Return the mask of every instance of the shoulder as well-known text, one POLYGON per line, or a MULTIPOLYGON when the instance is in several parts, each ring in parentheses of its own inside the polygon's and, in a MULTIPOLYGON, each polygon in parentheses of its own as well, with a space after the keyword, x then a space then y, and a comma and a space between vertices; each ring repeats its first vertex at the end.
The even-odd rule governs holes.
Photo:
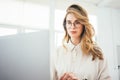
POLYGON ((100 74, 107 72, 108 72, 109 68, 108 70, 109 66, 108 68, 108 61, 106 57, 105 56, 104 54, 103 56, 103 60, 102 60, 98 58, 97 57, 96 61, 98 64, 98 69, 100 74))
POLYGON ((107 62, 107 59, 103 53, 102 56, 103 54, 103 59, 99 59, 98 57, 94 60, 96 61, 100 64, 102 65, 103 64, 107 62))
POLYGON ((109 73, 109 68, 107 59, 104 55, 103 58, 105 59, 101 60, 97 60, 99 61, 98 70, 99 76, 97 76, 101 79, 99 80, 105 80, 103 79, 110 80, 111 80, 111 77, 109 73))
POLYGON ((63 55, 61 54, 64 53, 64 47, 65 46, 61 45, 57 47, 56 48, 56 52, 55 52, 57 56, 63 55))
POLYGON ((99 67, 102 69, 108 68, 108 63, 107 59, 103 54, 103 60, 100 60, 99 63, 99 67))
POLYGON ((65 50, 65 47, 62 45, 58 46, 55 48, 55 49, 57 53, 65 50))

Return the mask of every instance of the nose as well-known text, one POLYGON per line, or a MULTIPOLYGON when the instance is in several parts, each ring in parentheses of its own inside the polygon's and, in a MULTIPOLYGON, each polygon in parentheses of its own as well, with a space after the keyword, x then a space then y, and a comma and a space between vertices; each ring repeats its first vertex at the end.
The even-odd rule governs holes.
POLYGON ((71 28, 75 28, 75 24, 73 22, 71 25, 71 28))

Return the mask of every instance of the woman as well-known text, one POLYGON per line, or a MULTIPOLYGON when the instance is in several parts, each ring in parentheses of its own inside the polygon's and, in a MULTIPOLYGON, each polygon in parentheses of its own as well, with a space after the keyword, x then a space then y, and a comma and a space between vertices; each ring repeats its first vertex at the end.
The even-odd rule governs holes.
POLYGON ((94 35, 94 30, 92 26, 89 22, 88 16, 86 11, 80 6, 75 4, 69 6, 66 12, 67 12, 65 17, 64 20, 63 24, 65 32, 65 35, 63 41, 63 45, 58 48, 52 58, 52 64, 51 68, 52 68, 51 72, 52 76, 52 80, 111 80, 110 76, 109 75, 108 70, 107 63, 100 48, 97 45, 93 39, 92 39, 94 35))

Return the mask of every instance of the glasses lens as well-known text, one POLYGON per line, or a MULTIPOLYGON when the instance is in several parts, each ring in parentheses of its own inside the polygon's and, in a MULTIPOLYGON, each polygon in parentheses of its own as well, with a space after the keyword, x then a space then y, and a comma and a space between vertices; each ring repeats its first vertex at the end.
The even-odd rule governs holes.
POLYGON ((76 28, 80 26, 80 21, 76 20, 73 24, 71 21, 66 21, 66 25, 67 27, 71 27, 74 26, 76 28))

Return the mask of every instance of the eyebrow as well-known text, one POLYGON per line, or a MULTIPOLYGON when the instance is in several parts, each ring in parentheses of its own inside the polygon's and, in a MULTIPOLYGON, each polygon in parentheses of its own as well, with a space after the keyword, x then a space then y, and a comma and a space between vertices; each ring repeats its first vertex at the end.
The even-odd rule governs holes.
MULTIPOLYGON (((74 22, 79 21, 77 18, 74 22)), ((72 21, 70 20, 65 20, 68 21, 72 21)))

